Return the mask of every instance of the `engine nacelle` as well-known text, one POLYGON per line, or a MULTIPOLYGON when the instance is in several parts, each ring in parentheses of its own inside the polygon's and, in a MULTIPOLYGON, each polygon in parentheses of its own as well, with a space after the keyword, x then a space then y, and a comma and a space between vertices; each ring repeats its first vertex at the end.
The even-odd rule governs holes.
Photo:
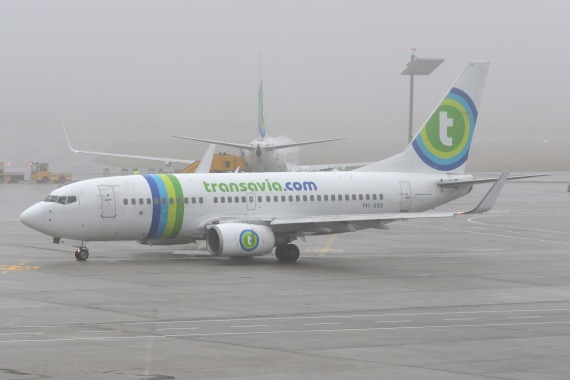
POLYGON ((238 257, 246 257, 262 255, 271 252, 275 245, 275 236, 271 228, 263 225, 254 225, 242 223, 224 223, 211 226, 208 230, 206 238, 207 248, 211 255, 215 256, 238 257))

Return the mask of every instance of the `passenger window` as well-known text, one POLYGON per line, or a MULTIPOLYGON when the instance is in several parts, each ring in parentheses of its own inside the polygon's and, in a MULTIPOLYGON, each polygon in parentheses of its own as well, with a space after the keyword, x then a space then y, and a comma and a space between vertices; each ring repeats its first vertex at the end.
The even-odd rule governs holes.
POLYGON ((300 200, 300 196, 298 195, 296 195, 295 198, 298 203, 300 200))
POLYGON ((159 205, 160 203, 160 202, 159 198, 153 198, 153 204, 155 205, 159 205))
POLYGON ((376 194, 372 194, 372 200, 376 200, 377 199, 377 195, 376 194))
POLYGON ((335 194, 331 195, 331 201, 335 201, 336 199, 335 195, 333 195, 335 194))
POLYGON ((345 200, 347 201, 350 200, 350 197, 347 193, 345 196, 345 200))
POLYGON ((258 196, 258 202, 262 202, 262 196, 258 196))
POLYGON ((161 198, 161 203, 164 205, 168 204, 167 203, 167 198, 161 198))
POLYGON ((191 199, 191 203, 194 204, 196 203, 196 197, 192 197, 191 199))
POLYGON ((123 201, 124 205, 128 205, 128 199, 125 198, 123 201))
POLYGON ((366 196, 366 200, 370 200, 370 194, 366 194, 365 198, 366 196))
POLYGON ((139 198, 139 204, 142 205, 144 204, 144 199, 143 198, 139 198))
POLYGON ((249 202, 252 203, 254 202, 254 197, 253 196, 249 196, 249 202))
POLYGON ((307 201, 307 196, 305 195, 303 195, 303 201, 307 201))
POLYGON ((203 202, 203 197, 199 197, 199 203, 202 204, 203 202))
POLYGON ((152 199, 148 198, 146 200, 147 205, 150 205, 151 204, 151 200, 152 199))
POLYGON ((310 201, 314 201, 314 195, 310 195, 310 201))
MULTIPOLYGON (((189 203, 189 198, 185 197, 184 199, 184 203, 187 204, 189 203)), ((193 203, 195 203, 194 201, 193 203)))
POLYGON ((356 200, 356 195, 354 194, 352 194, 352 200, 356 200))
POLYGON ((279 201, 279 197, 278 196, 274 196, 274 202, 278 202, 279 201))
POLYGON ((284 202, 286 202, 286 196, 282 195, 281 197, 281 201, 284 202))
POLYGON ((137 199, 133 198, 131 200, 131 205, 136 205, 136 200, 137 199))
POLYGON ((293 202, 293 198, 294 199, 292 195, 289 195, 289 201, 292 202, 293 202))
POLYGON ((213 198, 214 202, 214 203, 218 203, 218 198, 216 197, 213 198))
POLYGON ((180 198, 176 198, 176 202, 177 204, 181 204, 182 203, 182 199, 180 198))
POLYGON ((232 198, 230 195, 228 198, 228 203, 232 203, 232 198))
POLYGON ((270 196, 266 196, 266 202, 271 202, 271 197, 270 196))
POLYGON ((221 197, 221 203, 225 203, 225 197, 221 197))
POLYGON ((383 200, 383 194, 379 194, 379 200, 383 200))
POLYGON ((359 194, 358 198, 360 199, 358 200, 363 200, 364 198, 362 194, 359 194))
POLYGON ((169 204, 174 204, 174 198, 169 198, 169 204))
MULTIPOLYGON (((317 195, 317 201, 321 201, 321 195, 317 195)), ((326 195, 325 196, 326 198, 326 195)))

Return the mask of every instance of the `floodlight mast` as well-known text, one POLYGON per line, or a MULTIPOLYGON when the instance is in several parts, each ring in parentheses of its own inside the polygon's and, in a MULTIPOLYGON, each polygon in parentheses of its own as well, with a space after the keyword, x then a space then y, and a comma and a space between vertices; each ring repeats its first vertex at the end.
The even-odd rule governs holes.
POLYGON ((413 108, 414 86, 414 75, 424 75, 426 76, 432 73, 445 59, 441 58, 418 58, 415 54, 415 48, 412 48, 411 61, 407 64, 407 68, 400 75, 410 75, 410 90, 409 113, 409 121, 408 142, 411 142, 413 135, 413 108))

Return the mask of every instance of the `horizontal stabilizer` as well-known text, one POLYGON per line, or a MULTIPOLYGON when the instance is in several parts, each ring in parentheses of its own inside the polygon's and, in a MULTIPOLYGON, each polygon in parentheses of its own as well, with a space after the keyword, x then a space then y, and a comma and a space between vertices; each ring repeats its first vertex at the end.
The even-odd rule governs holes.
MULTIPOLYGON (((480 184, 487 183, 495 182, 500 178, 487 178, 485 179, 461 180, 455 180, 441 181, 436 184, 439 186, 445 188, 452 188, 460 186, 480 184)), ((522 179, 539 177, 548 176, 548 174, 539 174, 535 175, 516 176, 508 177, 507 180, 515 180, 522 179)))

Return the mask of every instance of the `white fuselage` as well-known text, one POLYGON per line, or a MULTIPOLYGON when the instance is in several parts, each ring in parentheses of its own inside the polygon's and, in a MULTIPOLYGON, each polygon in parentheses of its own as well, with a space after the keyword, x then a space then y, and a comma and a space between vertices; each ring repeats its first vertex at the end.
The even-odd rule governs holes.
POLYGON ((356 172, 288 172, 280 173, 177 174, 173 175, 139 175, 99 178, 74 183, 55 190, 50 194, 51 201, 42 201, 28 209, 26 213, 36 215, 32 227, 41 232, 54 237, 91 241, 132 240, 143 241, 187 241, 204 238, 206 232, 205 223, 214 220, 221 221, 225 218, 255 223, 264 223, 276 218, 295 218, 316 215, 353 215, 425 211, 467 194, 471 187, 445 188, 437 187, 437 181, 450 179, 446 174, 386 173, 356 172))
POLYGON ((249 150, 241 149, 242 158, 246 166, 245 170, 251 172, 273 172, 296 171, 295 168, 300 165, 300 147, 292 147, 270 150, 266 150, 267 147, 276 146, 295 143, 290 138, 282 136, 274 136, 263 139, 257 139, 253 140, 249 143, 256 150, 249 150))

